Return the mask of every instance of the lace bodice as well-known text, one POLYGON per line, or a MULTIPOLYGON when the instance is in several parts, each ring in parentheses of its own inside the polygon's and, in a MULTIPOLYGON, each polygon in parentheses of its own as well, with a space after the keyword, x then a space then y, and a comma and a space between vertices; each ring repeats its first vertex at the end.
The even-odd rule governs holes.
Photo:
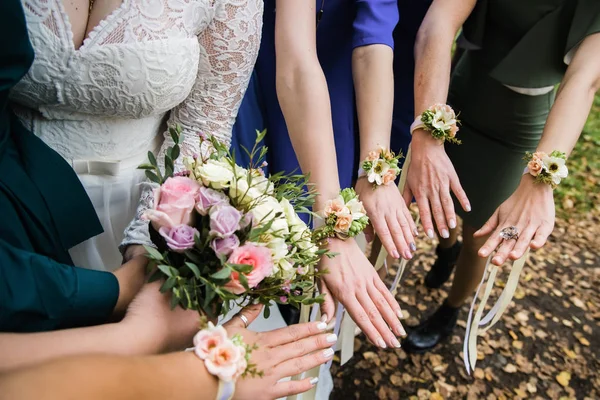
MULTIPOLYGON (((11 94, 17 114, 30 129, 68 160, 123 160, 144 154, 153 148, 157 136, 164 134, 163 149, 172 143, 163 123, 169 111, 168 124, 180 124, 184 131, 183 154, 191 155, 199 153, 197 135, 199 131, 214 135, 229 145, 233 124, 255 63, 261 36, 263 0, 126 0, 91 31, 79 50, 74 48, 71 26, 61 0, 23 0, 29 32, 36 56, 32 68, 11 94)), ((148 243, 146 224, 137 218, 126 232, 125 243, 148 243)), ((151 205, 151 191, 147 187, 143 193, 138 215, 151 205)))

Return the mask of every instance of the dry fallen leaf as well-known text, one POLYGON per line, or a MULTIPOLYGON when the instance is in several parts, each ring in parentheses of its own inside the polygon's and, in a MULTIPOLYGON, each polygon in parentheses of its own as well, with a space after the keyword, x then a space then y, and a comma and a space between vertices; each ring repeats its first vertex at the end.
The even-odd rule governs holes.
POLYGON ((514 340, 512 343, 513 347, 519 350, 522 350, 523 348, 523 342, 518 340, 514 340))
POLYGON ((516 366, 510 363, 508 365, 507 363, 503 369, 503 370, 508 373, 513 373, 517 372, 517 370, 516 366))
POLYGON ((588 347, 590 346, 590 342, 584 337, 581 337, 578 339, 580 343, 584 346, 588 347))
POLYGON ((564 387, 565 387, 569 386, 570 378, 571 380, 571 375, 570 373, 566 371, 561 371, 556 377, 557 382, 564 387))

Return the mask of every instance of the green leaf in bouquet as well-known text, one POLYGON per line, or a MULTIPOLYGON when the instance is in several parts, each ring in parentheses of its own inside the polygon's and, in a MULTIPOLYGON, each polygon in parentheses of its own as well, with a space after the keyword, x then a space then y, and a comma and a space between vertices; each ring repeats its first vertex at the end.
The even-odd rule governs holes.
POLYGON ((163 283, 160 289, 161 292, 164 293, 168 291, 173 288, 176 284, 177 282, 177 278, 172 276, 171 276, 163 283))
POLYGON ((172 276, 178 276, 180 275, 178 270, 175 268, 171 266, 169 266, 169 270, 170 270, 172 276))
POLYGON ((227 266, 235 271, 239 273, 244 273, 246 274, 251 272, 253 268, 252 265, 244 264, 234 264, 228 263, 227 266))
POLYGON ((171 267, 170 267, 167 265, 162 264, 157 267, 160 271, 161 271, 168 277, 173 277, 173 275, 171 271, 171 267))
MULTIPOLYGON (((185 256, 193 263, 197 265, 202 265, 204 261, 203 259, 196 251, 192 250, 189 250, 185 252, 185 256)), ((198 243, 197 235, 195 239, 197 245, 198 243)))
POLYGON ((172 160, 177 160, 180 154, 180 147, 179 145, 174 145, 172 149, 170 156, 171 155, 172 160))
POLYGON ((249 290, 250 289, 248 283, 247 276, 242 273, 238 275, 238 278, 243 287, 247 290, 249 290))
POLYGON ((145 174, 147 178, 151 181, 155 183, 161 184, 162 182, 161 178, 155 173, 150 170, 145 170, 145 174))
POLYGON ((179 144, 180 142, 180 134, 182 130, 180 125, 177 124, 175 127, 171 127, 169 128, 169 132, 173 141, 175 144, 179 144))
POLYGON ((148 154, 148 159, 151 165, 155 167, 158 167, 157 161, 155 156, 152 151, 148 151, 147 156, 148 154))
POLYGON ((255 143, 257 144, 259 143, 265 138, 267 131, 266 129, 262 130, 263 131, 256 130, 257 136, 255 143))
POLYGON ((148 280, 149 283, 156 281, 163 278, 163 272, 158 269, 156 269, 151 275, 148 280))
POLYGON ((266 304, 263 311, 263 315, 265 319, 268 319, 270 316, 270 308, 268 304, 266 304))
POLYGON ((230 277, 231 271, 228 266, 229 265, 225 265, 222 269, 212 274, 211 273, 211 278, 216 279, 226 279, 230 277))
POLYGON ((201 276, 201 274, 196 264, 189 262, 185 262, 185 264, 190 270, 194 275, 195 277, 199 279, 201 276))
POLYGON ((165 164, 165 179, 173 176, 174 172, 174 168, 172 163, 170 164, 165 164))
POLYGON ((179 294, 175 287, 175 289, 173 291, 170 302, 170 308, 173 309, 179 305, 180 301, 179 294))
POLYGON ((150 164, 142 164, 137 167, 137 169, 139 169, 154 170, 156 167, 150 164))
POLYGON ((149 259, 160 261, 164 260, 164 258, 162 254, 156 249, 155 248, 150 246, 144 245, 144 249, 147 251, 147 255, 149 259))
POLYGON ((207 284, 205 291, 205 296, 202 307, 204 310, 208 310, 212 307, 210 307, 211 303, 216 296, 216 293, 212 286, 208 285, 207 284))

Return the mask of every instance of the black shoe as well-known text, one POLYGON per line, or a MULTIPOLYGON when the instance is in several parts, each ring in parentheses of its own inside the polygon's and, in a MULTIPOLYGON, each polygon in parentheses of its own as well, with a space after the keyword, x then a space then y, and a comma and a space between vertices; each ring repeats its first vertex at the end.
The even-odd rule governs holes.
POLYGON ((439 343, 450 335, 457 323, 458 315, 460 309, 451 307, 444 302, 435 313, 419 325, 409 330, 408 336, 402 341, 402 347, 406 352, 413 353, 424 353, 434 348, 439 343))
POLYGON ((437 258, 425 278, 425 286, 432 289, 440 288, 450 277, 455 266, 462 247, 462 243, 458 241, 451 247, 446 249, 442 248, 438 245, 436 251, 437 258))

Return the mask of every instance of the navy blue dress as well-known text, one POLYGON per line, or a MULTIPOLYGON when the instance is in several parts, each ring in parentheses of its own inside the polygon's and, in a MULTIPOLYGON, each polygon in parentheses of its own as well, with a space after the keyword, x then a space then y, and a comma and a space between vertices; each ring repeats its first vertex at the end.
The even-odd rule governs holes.
MULTIPOLYGON (((327 81, 330 96, 340 183, 342 187, 350 187, 356 174, 358 163, 358 137, 355 114, 354 90, 352 76, 352 50, 357 47, 375 44, 384 44, 393 48, 393 31, 398 21, 398 9, 396 0, 327 0, 324 4, 324 12, 317 29, 317 53, 327 81)), ((277 98, 275 78, 275 45, 274 41, 275 15, 275 0, 265 0, 263 37, 253 80, 242 105, 233 133, 233 149, 239 148, 239 144, 251 144, 254 140, 254 129, 264 125, 267 129, 266 144, 269 148, 269 169, 271 173, 279 171, 291 172, 300 170, 277 98), (263 110, 259 107, 262 100, 263 110)), ((317 10, 320 10, 322 0, 316 0, 317 10)))

